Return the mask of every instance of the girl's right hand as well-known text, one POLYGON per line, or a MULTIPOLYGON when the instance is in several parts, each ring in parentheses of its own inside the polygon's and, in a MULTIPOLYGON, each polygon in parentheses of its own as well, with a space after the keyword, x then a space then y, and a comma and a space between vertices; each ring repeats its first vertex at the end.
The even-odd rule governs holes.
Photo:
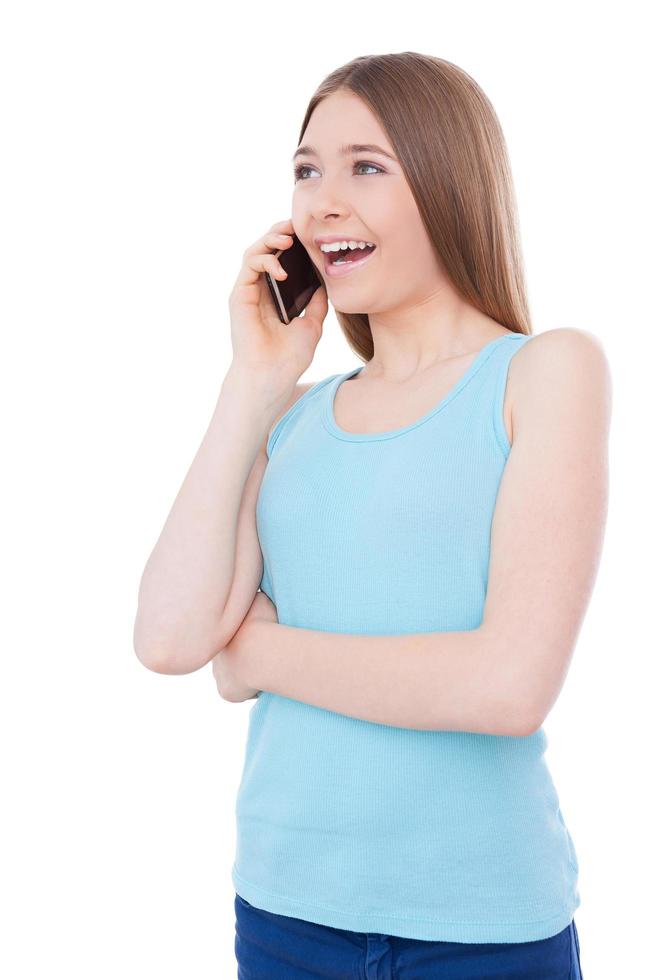
POLYGON ((278 376, 278 372, 295 382, 312 362, 316 347, 321 337, 323 324, 328 308, 328 299, 323 285, 316 290, 302 315, 285 324, 279 317, 264 277, 265 270, 281 282, 286 276, 280 263, 273 253, 280 248, 287 248, 292 245, 293 223, 289 219, 272 225, 269 231, 245 250, 241 269, 229 298, 233 360, 238 366, 256 372, 267 372, 278 376))

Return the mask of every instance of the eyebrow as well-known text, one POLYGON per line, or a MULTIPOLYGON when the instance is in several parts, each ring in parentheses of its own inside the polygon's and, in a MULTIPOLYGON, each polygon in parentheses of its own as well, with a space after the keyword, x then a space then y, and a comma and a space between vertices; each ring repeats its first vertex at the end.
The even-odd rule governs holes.
MULTIPOLYGON (((361 144, 353 143, 340 146, 339 151, 340 155, 348 155, 361 152, 367 152, 381 154, 396 162, 399 162, 389 152, 374 144, 361 144)), ((319 156, 314 147, 307 145, 302 145, 297 148, 293 154, 292 161, 296 160, 297 156, 308 155, 319 156)))

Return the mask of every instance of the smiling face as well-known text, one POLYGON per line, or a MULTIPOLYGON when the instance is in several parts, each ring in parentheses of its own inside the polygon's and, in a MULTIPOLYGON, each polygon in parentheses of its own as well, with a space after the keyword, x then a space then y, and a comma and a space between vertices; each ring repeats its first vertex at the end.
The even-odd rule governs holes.
POLYGON ((339 91, 323 100, 314 111, 306 128, 301 145, 312 148, 294 159, 295 175, 292 214, 294 230, 320 272, 335 308, 344 313, 388 311, 425 300, 438 288, 443 274, 401 166, 379 121, 359 97, 347 91, 339 91), (372 242, 377 246, 368 259, 345 270, 347 274, 329 274, 326 256, 314 241, 321 236, 335 236, 341 240, 372 242), (340 151, 344 144, 372 144, 387 152, 387 156, 377 150, 340 151))

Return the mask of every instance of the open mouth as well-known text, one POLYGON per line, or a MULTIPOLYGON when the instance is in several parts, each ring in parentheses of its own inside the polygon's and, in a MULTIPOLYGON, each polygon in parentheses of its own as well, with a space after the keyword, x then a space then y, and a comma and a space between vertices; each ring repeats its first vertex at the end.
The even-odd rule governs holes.
POLYGON ((324 252, 326 265, 329 267, 340 267, 346 265, 352 265, 372 254, 376 247, 374 244, 373 246, 365 246, 364 248, 346 249, 334 251, 324 252))
POLYGON ((324 258, 324 272, 331 280, 349 276, 366 265, 371 259, 376 249, 375 245, 362 248, 348 249, 348 248, 331 252, 323 252, 324 258))

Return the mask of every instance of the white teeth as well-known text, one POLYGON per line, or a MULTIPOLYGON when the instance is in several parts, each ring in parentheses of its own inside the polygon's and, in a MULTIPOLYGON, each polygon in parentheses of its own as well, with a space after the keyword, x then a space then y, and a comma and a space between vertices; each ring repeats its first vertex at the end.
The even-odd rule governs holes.
POLYGON ((375 243, 360 241, 348 241, 344 240, 340 242, 325 243, 320 245, 320 250, 324 252, 330 252, 349 249, 362 248, 369 246, 373 247, 375 243))

